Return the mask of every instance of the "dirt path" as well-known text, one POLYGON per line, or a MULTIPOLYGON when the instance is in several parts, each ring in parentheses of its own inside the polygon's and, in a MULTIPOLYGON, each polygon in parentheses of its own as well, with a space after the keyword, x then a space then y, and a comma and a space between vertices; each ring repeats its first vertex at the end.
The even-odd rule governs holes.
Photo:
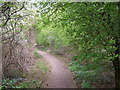
POLYGON ((58 60, 57 58, 52 55, 51 55, 48 53, 41 51, 36 51, 41 54, 46 61, 47 59, 48 64, 52 67, 51 70, 51 71, 48 76, 48 79, 43 83, 42 87, 45 88, 76 88, 75 80, 74 82, 71 72, 66 68, 68 67, 65 67, 63 63, 58 60))

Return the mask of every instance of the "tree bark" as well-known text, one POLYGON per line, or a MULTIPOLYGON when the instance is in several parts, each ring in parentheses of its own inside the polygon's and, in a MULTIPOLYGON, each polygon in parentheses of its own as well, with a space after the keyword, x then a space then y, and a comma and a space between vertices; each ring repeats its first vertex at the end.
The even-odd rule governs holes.
MULTIPOLYGON (((115 44, 116 49, 117 48, 114 54, 117 55, 119 55, 113 60, 113 64, 115 72, 115 88, 119 88, 120 90, 120 32, 119 32, 117 37, 115 39, 116 43, 115 44)), ((120 29, 120 24, 119 26, 120 22, 120 14, 119 16, 120 12, 120 2, 117 3, 118 11, 118 32, 120 29)))
POLYGON ((120 88, 120 64, 118 56, 117 59, 116 57, 114 61, 113 59, 113 64, 115 71, 115 88, 120 88))
POLYGON ((119 41, 118 40, 120 39, 116 38, 116 43, 115 47, 117 48, 114 54, 117 55, 119 55, 113 60, 113 64, 115 72, 115 88, 120 88, 120 56, 119 58, 120 53, 120 49, 119 46, 120 48, 120 43, 118 43, 119 41))

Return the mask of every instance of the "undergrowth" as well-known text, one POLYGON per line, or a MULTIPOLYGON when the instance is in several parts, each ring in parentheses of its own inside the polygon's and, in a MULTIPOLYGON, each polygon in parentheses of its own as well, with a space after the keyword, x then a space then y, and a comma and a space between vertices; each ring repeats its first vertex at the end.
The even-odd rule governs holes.
POLYGON ((42 57, 39 53, 35 51, 34 54, 35 59, 41 58, 42 57))
POLYGON ((87 62, 84 61, 84 62, 81 60, 76 60, 80 57, 74 56, 71 61, 69 65, 70 65, 69 69, 73 72, 74 72, 75 76, 74 74, 75 79, 77 82, 79 86, 79 87, 84 88, 97 88, 96 84, 97 85, 98 83, 99 87, 101 83, 101 87, 108 87, 105 85, 104 84, 108 83, 109 87, 113 82, 112 83, 113 78, 112 80, 113 74, 113 72, 111 72, 111 73, 106 70, 104 66, 99 63, 94 63, 90 64, 90 63, 87 59, 87 62), (106 74, 107 71, 108 73, 106 74))
POLYGON ((41 71, 47 72, 48 68, 45 64, 45 63, 38 61, 40 62, 36 62, 36 66, 38 70, 43 70, 41 71))
POLYGON ((2 89, 7 88, 39 88, 41 83, 41 81, 39 80, 31 80, 19 81, 16 79, 11 79, 7 78, 2 80, 2 84, 1 89, 4 88, 2 89))
POLYGON ((2 80, 2 86, 0 87, 1 89, 4 88, 2 89, 7 88, 41 88, 41 85, 43 81, 44 76, 45 78, 45 74, 48 70, 48 66, 47 68, 46 64, 42 58, 42 57, 39 53, 35 52, 34 51, 34 56, 36 60, 35 59, 35 64, 34 65, 29 67, 29 71, 27 73, 24 77, 24 78, 19 77, 15 78, 11 78, 10 80, 10 78, 6 78, 2 80))

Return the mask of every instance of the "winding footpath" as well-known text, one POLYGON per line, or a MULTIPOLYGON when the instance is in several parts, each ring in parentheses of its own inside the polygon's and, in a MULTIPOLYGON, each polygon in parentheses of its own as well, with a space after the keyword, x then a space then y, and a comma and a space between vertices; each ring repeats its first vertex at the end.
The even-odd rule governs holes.
POLYGON ((43 81, 42 88, 76 88, 76 85, 71 73, 67 68, 62 62, 59 62, 61 61, 54 56, 49 54, 49 53, 41 51, 37 51, 41 56, 42 54, 42 56, 48 63, 51 67, 51 71, 48 76, 47 80, 44 82, 43 81))

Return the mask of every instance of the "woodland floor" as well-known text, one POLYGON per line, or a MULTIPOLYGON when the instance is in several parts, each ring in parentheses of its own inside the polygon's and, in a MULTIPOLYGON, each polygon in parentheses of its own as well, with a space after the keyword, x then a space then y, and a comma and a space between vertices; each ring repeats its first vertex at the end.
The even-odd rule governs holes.
POLYGON ((76 88, 76 85, 71 72, 69 71, 67 65, 66 65, 58 58, 46 52, 42 51, 36 51, 40 54, 40 56, 41 54, 45 61, 46 60, 48 62, 48 66, 51 67, 48 73, 47 74, 48 77, 46 79, 43 83, 42 86, 42 88, 76 88))

